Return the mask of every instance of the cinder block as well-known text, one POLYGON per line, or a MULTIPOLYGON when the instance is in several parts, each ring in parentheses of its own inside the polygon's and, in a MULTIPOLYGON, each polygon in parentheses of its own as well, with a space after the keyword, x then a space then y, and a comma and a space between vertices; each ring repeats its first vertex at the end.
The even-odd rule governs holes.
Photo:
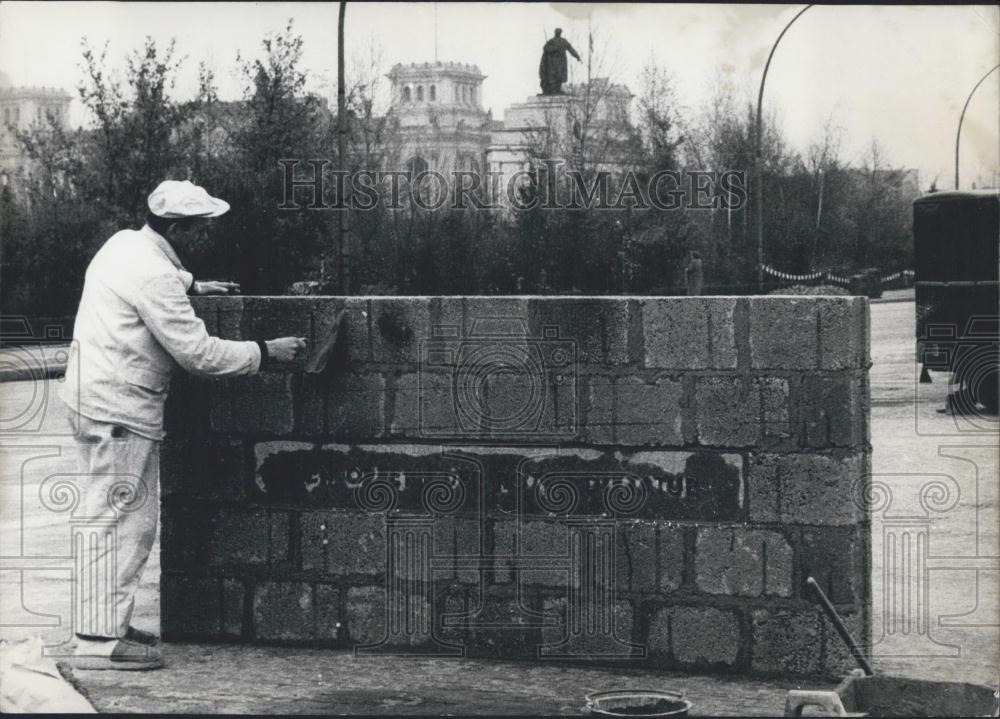
POLYGON ((313 587, 310 583, 262 581, 257 584, 255 588, 253 608, 255 637, 264 640, 310 640, 315 638, 313 587))
POLYGON ((465 591, 450 589, 438 593, 433 604, 434 618, 434 629, 433 634, 436 640, 451 644, 463 645, 467 629, 468 617, 467 619, 468 605, 465 591))
POLYGON ((235 579, 222 579, 222 632, 229 637, 242 637, 244 633, 243 625, 244 611, 245 589, 243 581, 235 579))
MULTIPOLYGON (((825 615, 821 618, 824 643, 823 663, 821 669, 823 674, 832 678, 838 679, 859 666, 847 646, 840 637, 830 620, 825 615)), ((867 614, 863 611, 847 612, 837 609, 846 626, 850 635, 860 647, 867 660, 872 663, 871 635, 871 628, 869 623, 866 619, 867 614)))
POLYGON ((465 335, 465 306, 467 298, 460 296, 440 296, 429 298, 429 337, 440 337, 445 336, 460 337, 465 335))
POLYGON ((628 300, 620 301, 616 299, 613 306, 613 316, 605 318, 605 361, 608 365, 617 366, 632 364, 641 364, 643 356, 641 330, 641 304, 635 300, 628 300))
POLYGON ((211 336, 218 336, 219 328, 219 308, 217 303, 212 302, 210 297, 206 296, 189 296, 193 308, 197 317, 203 321, 207 333, 211 336))
POLYGON ((234 432, 234 395, 233 386, 234 380, 230 377, 209 382, 206 386, 209 397, 207 410, 209 427, 212 432, 219 433, 229 433, 234 432))
POLYGON ((684 526, 660 523, 658 530, 658 557, 659 573, 658 588, 660 593, 669 593, 678 589, 682 585, 685 559, 685 547, 684 526))
POLYGON ((520 568, 520 586, 539 585, 563 588, 567 588, 574 575, 573 569, 569 567, 570 551, 569 544, 570 532, 565 523, 557 521, 525 521, 520 526, 518 537, 520 542, 517 563, 520 568), (532 558, 538 557, 564 559, 567 569, 529 569, 532 558))
POLYGON ((210 335, 226 339, 239 340, 244 338, 242 331, 242 309, 246 298, 242 296, 190 296, 191 302, 197 316, 205 322, 207 331, 210 335))
POLYGON ((777 532, 739 527, 703 527, 698 529, 696 545, 696 584, 701 591, 716 594, 739 596, 760 596, 764 594, 788 597, 792 595, 793 552, 785 537, 777 532))
POLYGON ((245 298, 240 296, 232 297, 212 297, 198 298, 206 302, 206 306, 211 305, 217 307, 218 317, 218 336, 224 339, 233 340, 266 339, 271 338, 252 338, 244 334, 243 319, 243 308, 245 298))
POLYGON ((751 366, 755 369, 813 369, 818 365, 817 346, 817 299, 782 297, 749 297, 750 330, 749 339, 751 366))
POLYGON ((570 531, 565 522, 538 520, 517 521, 509 520, 497 520, 494 525, 495 582, 500 584, 512 581, 514 569, 520 570, 520 586, 537 585, 566 589, 573 576, 569 567, 570 553, 569 549, 570 531), (533 560, 543 558, 565 564, 566 568, 545 569, 533 568, 533 560))
POLYGON ((780 455, 765 453, 751 453, 748 460, 747 479, 748 509, 750 520, 754 522, 778 522, 780 517, 780 488, 781 478, 779 472, 780 455))
POLYGON ((643 521, 631 521, 618 524, 616 531, 616 560, 614 568, 616 575, 615 592, 653 592, 657 590, 658 551, 657 528, 655 522, 643 521))
POLYGON ((737 362, 734 324, 735 298, 659 298, 642 301, 642 312, 646 367, 672 369, 735 369, 737 362))
POLYGON ((406 297, 404 298, 377 298, 371 300, 371 335, 373 360, 379 363, 408 364, 420 362, 420 344, 430 338, 430 320, 429 299, 420 297, 406 297))
POLYGON ((384 585, 376 587, 352 587, 347 590, 346 611, 346 629, 351 643, 355 645, 374 646, 410 646, 427 642, 432 630, 431 603, 419 588, 407 584, 405 591, 410 592, 400 605, 393 604, 388 606, 391 616, 387 617, 387 589, 384 585))
POLYGON ((613 353, 617 358, 627 353, 627 329, 623 332, 621 328, 628 328, 628 308, 625 300, 617 298, 596 299, 546 297, 548 298, 532 298, 529 303, 531 338, 543 345, 573 345, 576 363, 604 365, 607 357, 608 337, 614 344, 613 353))
POLYGON ((671 610, 670 618, 673 654, 678 661, 686 664, 703 666, 710 665, 733 666, 739 657, 740 643, 740 630, 738 618, 734 611, 709 607, 676 607, 671 610))
MULTIPOLYGON (((267 371, 253 376, 233 378, 229 386, 232 393, 232 426, 223 431, 233 431, 241 433, 259 433, 279 435, 290 434, 293 429, 293 407, 291 387, 291 375, 283 372, 271 372, 267 371)), ((213 429, 220 430, 216 427, 213 421, 213 429)))
POLYGON ((865 513, 855 500, 855 483, 864 481, 867 471, 863 454, 857 453, 843 455, 803 454, 786 455, 781 458, 778 469, 780 476, 780 520, 787 523, 826 526, 848 525, 857 523, 865 519, 865 513))
POLYGON ((352 644, 369 645, 381 642, 387 637, 386 616, 386 588, 382 586, 364 587, 352 587, 347 590, 346 609, 346 627, 348 635, 352 644))
POLYGON ((221 632, 222 609, 220 591, 220 580, 216 578, 198 578, 170 573, 162 573, 160 581, 161 621, 163 637, 169 640, 174 638, 217 637, 221 632))
POLYGON ((299 553, 302 571, 326 573, 328 568, 327 557, 327 549, 330 540, 329 535, 333 530, 330 523, 332 512, 320 511, 304 511, 299 514, 299 553))
POLYGON ((756 443, 759 433, 760 414, 759 393, 752 379, 741 377, 705 377, 696 379, 696 423, 699 441, 702 445, 717 446, 749 446, 756 443))
POLYGON ((539 648, 539 657, 569 656, 575 659, 603 659, 607 660, 622 659, 640 654, 642 647, 632 642, 632 633, 634 613, 631 603, 626 601, 616 601, 606 607, 599 605, 586 605, 582 609, 585 615, 573 618, 567 616, 567 600, 561 597, 543 600, 543 611, 551 618, 558 619, 558 625, 542 627, 542 644, 539 648))
POLYGON ((300 520, 300 532, 302 567, 303 571, 316 571, 338 576, 361 574, 379 576, 385 576, 387 547, 386 543, 385 518, 381 515, 358 512, 333 512, 311 511, 302 513, 300 520))
POLYGON ((530 607, 525 606, 526 597, 522 594, 520 599, 496 588, 487 588, 483 593, 482 608, 476 617, 477 626, 468 634, 465 648, 467 657, 496 657, 500 658, 523 657, 534 657, 541 637, 538 614, 532 614, 527 611, 530 607))
MULTIPOLYGON (((484 551, 485 538, 482 519, 457 517, 453 521, 455 542, 455 556, 459 559, 481 559, 485 556, 484 551)), ((482 571, 478 569, 465 569, 459 568, 455 576, 459 581, 477 585, 481 582, 482 571)), ((445 518, 437 517, 435 526, 445 518)))
POLYGON ((637 520, 619 524, 617 530, 616 591, 656 594, 670 593, 679 587, 683 578, 684 556, 684 544, 683 529, 678 525, 668 525, 662 522, 637 520))
MULTIPOLYGON (((189 300, 196 315, 200 318, 204 320, 206 315, 217 312, 218 306, 214 297, 208 296, 188 295, 189 300)), ((239 299, 242 301, 244 297, 240 296, 239 299)))
POLYGON ((165 404, 164 421, 164 428, 171 441, 185 436, 204 437, 211 429, 210 421, 212 388, 219 385, 221 381, 198 377, 177 371, 173 376, 169 393, 165 404))
MULTIPOLYGON (((573 374, 563 375, 545 370, 540 372, 526 371, 496 373, 489 377, 476 377, 470 374, 458 374, 454 398, 460 427, 464 429, 478 425, 483 429, 475 433, 491 439, 509 441, 516 436, 532 438, 534 434, 549 435, 558 431, 560 424, 556 411, 561 399, 565 402, 576 404, 573 374), (566 391, 559 392, 560 385, 566 386, 566 391)), ((575 431, 575 407, 565 407, 566 433, 572 435, 575 431)))
POLYGON ((326 435, 332 438, 351 438, 360 439, 377 438, 383 436, 385 395, 385 379, 379 374, 351 374, 336 377, 329 388, 327 398, 327 416, 326 435))
POLYGON ((870 364, 869 305, 867 297, 844 297, 842 298, 821 298, 817 300, 819 335, 819 346, 820 368, 827 369, 867 368, 870 364))
POLYGON ((793 434, 789 416, 789 385, 787 380, 783 378, 764 377, 755 380, 760 395, 761 409, 761 442, 773 446, 780 445, 793 434))
POLYGON ((758 609, 752 613, 751 670, 759 673, 801 676, 814 675, 820 670, 823 642, 820 618, 816 612, 808 611, 774 610, 758 609))
POLYGON ((495 518, 492 524, 493 544, 493 572, 495 584, 508 584, 514 580, 517 559, 516 556, 517 550, 515 542, 515 536, 517 520, 511 519, 495 518))
POLYGON ((439 437, 460 434, 455 400, 453 395, 452 376, 450 372, 422 372, 404 374, 397 378, 395 386, 394 409, 390 427, 391 434, 412 437, 439 437))
MULTIPOLYGON (((457 326, 460 331, 460 336, 467 337, 502 336, 527 337, 531 336, 531 319, 530 300, 524 297, 504 297, 500 296, 480 297, 473 296, 464 298, 464 317, 458 317, 458 321, 448 320, 444 324, 457 326)), ((454 317, 454 312, 449 316, 454 317)))
POLYGON ((240 510, 232 508, 219 510, 210 521, 208 545, 204 548, 207 554, 207 563, 211 566, 250 565, 268 565, 271 556, 270 545, 270 532, 268 512, 263 510, 240 510))
POLYGON ((767 435, 788 436, 788 386, 786 380, 777 378, 758 378, 717 376, 698 378, 696 382, 696 423, 699 442, 707 446, 752 446, 758 443, 763 430, 767 435))
POLYGON ((241 500, 246 497, 245 485, 247 473, 244 444, 239 441, 204 435, 200 438, 174 438, 162 444, 160 456, 161 497, 177 493, 195 497, 205 497, 241 500))
POLYGON ((314 630, 315 639, 330 642, 341 639, 341 620, 339 606, 339 600, 340 590, 335 586, 324 584, 317 584, 314 588, 314 603, 316 607, 314 630))
POLYGON ((806 375, 799 389, 799 431, 803 446, 814 448, 856 446, 865 444, 866 413, 864 398, 864 386, 861 379, 847 375, 837 376, 806 375))
POLYGON ((648 632, 646 639, 647 654, 654 657, 666 657, 671 653, 670 639, 671 607, 658 609, 650 618, 648 632))
POLYGON ((287 512, 279 511, 268 511, 269 533, 269 560, 272 568, 287 568, 291 560, 291 545, 290 520, 287 512))
POLYGON ((580 378, 581 393, 582 435, 586 441, 598 444, 614 444, 613 387, 611 379, 603 376, 590 376, 585 378, 580 378))
POLYGON ((161 550, 160 555, 160 562, 163 570, 189 570, 202 562, 197 562, 193 544, 201 551, 201 545, 208 541, 191 528, 204 527, 201 521, 201 516, 182 503, 185 499, 183 495, 176 494, 171 496, 164 496, 161 502, 160 531, 161 550))
POLYGON ((313 375, 301 374, 293 374, 292 380, 294 433, 298 435, 320 435, 325 431, 326 410, 324 397, 328 384, 328 380, 313 375))
POLYGON ((683 446, 684 442, 682 431, 682 386, 680 381, 664 378, 648 383, 639 377, 630 376, 618 379, 615 384, 616 404, 614 428, 616 442, 625 445, 654 446, 683 446))
MULTIPOLYGON (((870 531, 865 525, 848 527, 811 527, 803 529, 799 549, 800 573, 803 583, 809 575, 815 579, 831 601, 838 605, 859 605, 865 601, 863 594, 866 574, 866 543, 863 535, 870 531)), ((806 598, 812 599, 812 592, 803 586, 801 590, 806 598)))

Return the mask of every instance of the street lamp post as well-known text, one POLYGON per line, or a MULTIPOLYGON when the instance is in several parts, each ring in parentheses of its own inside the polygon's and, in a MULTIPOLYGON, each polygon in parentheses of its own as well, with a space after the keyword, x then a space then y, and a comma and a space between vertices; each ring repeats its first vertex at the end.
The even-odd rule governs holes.
POLYGON ((811 3, 798 12, 785 26, 772 46, 764 68, 760 84, 756 112, 755 141, 753 181, 754 191, 755 224, 757 239, 757 277, 758 291, 763 292, 764 281, 763 272, 763 238, 762 215, 762 101, 767 73, 776 49, 785 33, 798 18, 807 10, 813 6, 811 3))
POLYGON ((956 134, 955 153, 955 178, 954 189, 959 190, 959 152, 961 132, 965 114, 968 107, 974 94, 981 84, 995 71, 1000 67, 1000 63, 989 70, 976 84, 972 89, 963 107, 960 117, 956 134))
MULTIPOLYGON (((338 149, 338 169, 343 171, 347 169, 347 137, 348 131, 347 122, 345 84, 345 24, 346 0, 341 0, 339 7, 338 28, 338 104, 337 127, 338 149)), ((338 291, 345 295, 350 294, 349 288, 350 278, 348 265, 349 247, 348 211, 345 197, 337 197, 338 202, 341 206, 338 210, 338 291)), ((346 194, 346 180, 341 189, 341 195, 346 194)))

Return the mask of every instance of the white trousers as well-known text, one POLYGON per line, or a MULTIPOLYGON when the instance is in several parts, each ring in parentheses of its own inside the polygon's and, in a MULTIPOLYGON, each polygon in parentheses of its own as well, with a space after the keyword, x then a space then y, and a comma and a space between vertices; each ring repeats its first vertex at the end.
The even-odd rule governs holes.
POLYGON ((136 434, 119 425, 96 421, 70 410, 69 421, 74 430, 78 456, 80 501, 73 515, 74 570, 74 630, 76 634, 98 638, 125 637, 134 608, 134 597, 156 536, 159 507, 159 442, 136 434))

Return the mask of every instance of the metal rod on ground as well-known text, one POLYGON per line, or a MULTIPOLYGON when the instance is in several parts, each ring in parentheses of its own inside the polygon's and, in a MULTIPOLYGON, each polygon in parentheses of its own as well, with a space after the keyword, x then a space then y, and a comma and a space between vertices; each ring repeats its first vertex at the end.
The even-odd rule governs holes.
MULTIPOLYGON (((346 0, 341 0, 339 9, 338 30, 338 148, 338 170, 347 170, 347 130, 345 76, 345 48, 344 48, 346 0)), ((338 210, 338 288, 341 293, 350 294, 348 286, 349 278, 347 265, 348 249, 348 235, 346 190, 348 183, 345 178, 340 193, 345 196, 337 198, 340 206, 338 210)))
POLYGON ((807 580, 807 584, 817 595, 826 614, 833 624, 840 637, 848 647, 855 659, 867 676, 872 676, 874 672, 861 650, 850 634, 839 615, 814 578, 810 576, 807 580))

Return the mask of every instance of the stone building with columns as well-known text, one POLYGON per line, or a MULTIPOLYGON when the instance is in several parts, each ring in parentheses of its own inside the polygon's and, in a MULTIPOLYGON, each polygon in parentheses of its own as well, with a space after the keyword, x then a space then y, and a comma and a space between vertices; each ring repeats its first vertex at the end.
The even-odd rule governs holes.
POLYGON ((516 173, 531 169, 531 157, 541 154, 573 161, 590 161, 612 172, 622 169, 626 162, 625 144, 629 136, 629 111, 633 95, 626 86, 612 83, 606 78, 595 79, 588 84, 566 85, 566 94, 553 96, 531 95, 523 103, 515 103, 506 109, 503 121, 493 120, 492 111, 482 107, 482 85, 486 77, 477 66, 452 62, 396 64, 387 75, 391 83, 391 110, 398 132, 397 146, 401 169, 410 171, 433 170, 444 173, 460 170, 495 173, 502 189, 516 173), (590 146, 587 157, 581 157, 575 146, 590 146), (588 142, 580 143, 581 134, 588 136, 588 142))
POLYGON ((30 174, 31 169, 28 158, 23 154, 16 140, 16 133, 39 127, 48 127, 51 120, 65 130, 68 126, 71 95, 64 90, 46 87, 16 87, 11 84, 7 75, 0 71, 0 153, 0 187, 16 186, 19 176, 30 174))
POLYGON ((447 173, 456 170, 483 171, 485 161, 485 152, 490 140, 491 115, 483 109, 481 102, 482 81, 486 78, 475 65, 451 62, 396 64, 387 75, 392 85, 392 112, 397 123, 400 158, 407 169, 417 172, 429 169, 447 173))

